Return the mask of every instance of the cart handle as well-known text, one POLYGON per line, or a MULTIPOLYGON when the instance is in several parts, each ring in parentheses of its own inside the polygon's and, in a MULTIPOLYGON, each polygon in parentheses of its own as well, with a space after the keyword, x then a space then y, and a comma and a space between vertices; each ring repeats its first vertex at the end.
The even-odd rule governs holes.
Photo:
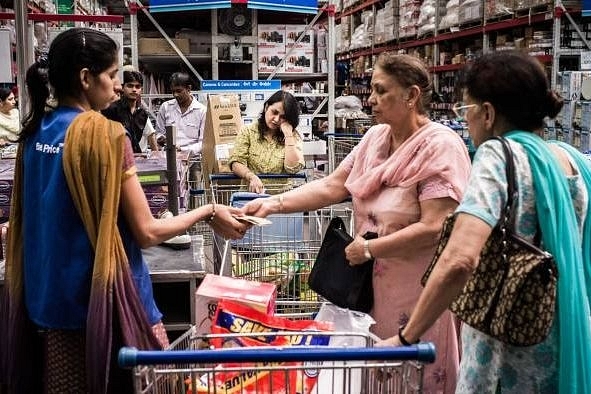
MULTIPOLYGON (((306 173, 300 172, 295 174, 255 174, 261 179, 307 179, 306 173)), ((240 177, 234 174, 227 173, 229 174, 210 174, 210 181, 223 180, 232 180, 241 179, 240 177)))
POLYGON ((150 365, 184 363, 221 363, 244 362, 282 362, 305 361, 340 361, 367 360, 392 361, 415 360, 427 363, 434 362, 436 355, 434 343, 421 343, 413 346, 395 347, 359 347, 345 348, 323 347, 272 347, 268 348, 252 347, 226 349, 200 350, 142 351, 132 347, 124 347, 119 350, 118 360, 120 367, 131 368, 138 365, 150 365))
POLYGON ((357 137, 361 139, 362 138, 364 134, 356 133, 351 134, 335 133, 325 133, 324 136, 331 137, 344 137, 346 138, 357 137))

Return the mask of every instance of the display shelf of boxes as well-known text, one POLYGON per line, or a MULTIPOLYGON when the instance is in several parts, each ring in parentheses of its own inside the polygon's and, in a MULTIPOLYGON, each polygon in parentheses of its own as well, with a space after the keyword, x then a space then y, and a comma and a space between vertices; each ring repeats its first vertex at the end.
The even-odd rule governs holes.
MULTIPOLYGON (((560 24, 561 12, 555 12, 554 3, 546 0, 427 0, 420 2, 409 0, 392 0, 382 3, 369 0, 361 3, 343 0, 336 17, 336 60, 350 62, 351 77, 350 85, 366 86, 368 81, 358 80, 357 75, 368 75, 377 56, 384 51, 394 51, 411 54, 424 60, 434 75, 435 89, 445 97, 445 102, 436 104, 434 109, 441 110, 450 109, 453 102, 458 100, 449 81, 454 81, 454 74, 473 59, 487 51, 495 50, 522 49, 535 56, 550 69, 556 63, 555 58, 554 40, 557 33, 561 38, 561 51, 582 48, 582 41, 577 39, 568 24, 564 24, 558 33, 555 27, 560 24), (368 32, 362 37, 356 36, 359 31, 368 32)), ((577 13, 575 2, 563 2, 569 11, 577 13)), ((588 31, 586 23, 581 22, 584 35, 588 31)), ((358 95, 362 99, 367 95, 363 89, 358 95)))

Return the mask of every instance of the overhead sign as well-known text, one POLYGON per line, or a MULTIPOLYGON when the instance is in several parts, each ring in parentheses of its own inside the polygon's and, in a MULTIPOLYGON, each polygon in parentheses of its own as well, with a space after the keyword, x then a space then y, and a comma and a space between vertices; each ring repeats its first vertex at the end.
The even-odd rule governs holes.
POLYGON ((289 12, 307 13, 316 14, 318 10, 318 0, 150 0, 150 12, 184 11, 191 10, 201 10, 210 9, 229 8, 234 3, 246 4, 247 7, 253 9, 260 9, 289 12))
POLYGON ((271 90, 275 91, 281 89, 281 80, 201 80, 201 90, 206 92, 225 91, 254 91, 271 90))
POLYGON ((591 16, 591 0, 583 0, 582 15, 583 16, 591 16))

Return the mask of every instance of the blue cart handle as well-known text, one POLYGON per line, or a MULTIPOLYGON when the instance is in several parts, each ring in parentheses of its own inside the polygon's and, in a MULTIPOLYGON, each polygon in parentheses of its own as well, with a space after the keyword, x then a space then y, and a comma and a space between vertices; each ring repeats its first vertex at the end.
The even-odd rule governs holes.
POLYGON ((118 360, 120 367, 129 368, 139 365, 177 364, 188 363, 210 363, 269 362, 320 361, 351 361, 358 360, 395 361, 414 360, 429 363, 434 362, 436 355, 435 346, 431 343, 421 343, 416 345, 405 347, 377 347, 373 348, 359 347, 345 348, 323 347, 285 347, 281 348, 273 347, 266 348, 256 347, 251 347, 228 349, 200 350, 141 351, 132 347, 124 347, 119 351, 118 360))
POLYGON ((364 134, 354 133, 345 134, 341 133, 325 133, 324 136, 331 137, 337 137, 350 138, 354 138, 356 137, 360 139, 362 138, 364 134))
MULTIPOLYGON (((295 174, 255 174, 261 179, 307 179, 306 173, 300 172, 295 174)), ((226 173, 228 174, 210 174, 210 181, 225 180, 234 180, 241 179, 240 177, 234 174, 226 173)))

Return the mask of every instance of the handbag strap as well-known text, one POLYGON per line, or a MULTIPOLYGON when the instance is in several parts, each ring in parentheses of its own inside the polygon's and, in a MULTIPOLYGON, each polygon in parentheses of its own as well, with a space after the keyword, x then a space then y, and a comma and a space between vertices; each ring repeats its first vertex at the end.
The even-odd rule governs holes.
MULTIPOLYGON (((492 137, 501 142, 506 159, 506 163, 507 193, 508 195, 502 218, 501 228, 506 235, 508 231, 515 232, 516 202, 518 194, 517 180, 515 174, 515 168, 513 152, 506 138, 501 136, 492 137)), ((535 235, 533 241, 534 245, 540 246, 541 242, 541 232, 539 222, 537 222, 535 235)))
POLYGON ((503 212, 500 225, 502 230, 507 231, 513 231, 515 219, 515 205, 517 198, 517 183, 515 175, 515 167, 513 153, 508 141, 503 136, 497 136, 492 138, 500 141, 503 149, 506 160, 506 164, 505 168, 507 183, 507 200, 503 212))

